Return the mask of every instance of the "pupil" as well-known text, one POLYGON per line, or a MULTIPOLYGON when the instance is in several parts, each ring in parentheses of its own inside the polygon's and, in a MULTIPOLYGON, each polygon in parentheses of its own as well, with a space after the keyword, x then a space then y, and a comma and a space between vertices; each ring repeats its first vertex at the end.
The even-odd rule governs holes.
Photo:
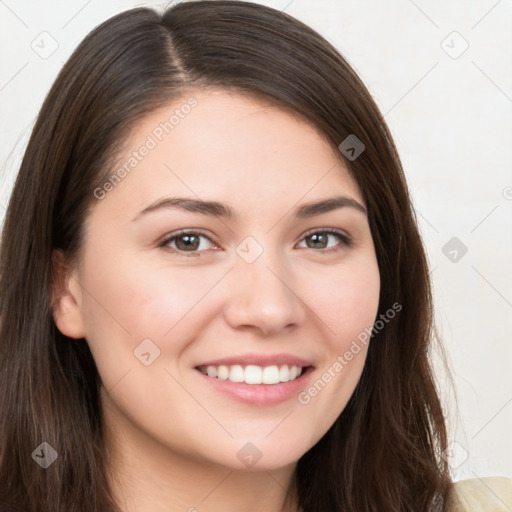
POLYGON ((199 239, 200 238, 195 235, 184 235, 180 237, 178 237, 176 243, 178 248, 184 250, 197 249, 199 245, 199 239))
POLYGON ((310 235, 310 240, 314 243, 313 247, 317 247, 322 246, 320 247, 325 248, 327 240, 327 239, 326 235, 317 233, 317 234, 310 235))

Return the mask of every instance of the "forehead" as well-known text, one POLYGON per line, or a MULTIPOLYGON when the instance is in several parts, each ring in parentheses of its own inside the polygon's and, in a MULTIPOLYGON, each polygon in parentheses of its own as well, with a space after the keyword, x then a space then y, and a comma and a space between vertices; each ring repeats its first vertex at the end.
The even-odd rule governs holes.
POLYGON ((102 203, 121 204, 124 211, 138 211, 150 202, 166 194, 218 200, 231 204, 234 210, 256 209, 268 211, 270 202, 277 207, 288 208, 302 199, 309 200, 339 192, 363 202, 357 186, 340 156, 316 128, 302 119, 261 99, 218 90, 209 92, 193 91, 149 115, 135 127, 111 175, 124 171, 102 203))

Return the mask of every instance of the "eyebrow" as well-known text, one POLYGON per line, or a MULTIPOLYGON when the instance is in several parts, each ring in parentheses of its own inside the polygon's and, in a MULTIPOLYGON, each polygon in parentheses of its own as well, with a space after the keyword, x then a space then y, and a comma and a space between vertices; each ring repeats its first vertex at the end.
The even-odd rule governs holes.
MULTIPOLYGON (((236 213, 231 207, 223 203, 215 201, 206 201, 192 198, 172 197, 165 197, 156 201, 145 208, 136 215, 133 220, 134 221, 151 212, 164 209, 178 209, 194 213, 231 220, 236 218, 236 213)), ((305 204, 296 209, 294 214, 295 218, 304 219, 330 212, 336 209, 348 207, 367 215, 367 211, 358 201, 346 196, 335 196, 318 201, 305 204)))

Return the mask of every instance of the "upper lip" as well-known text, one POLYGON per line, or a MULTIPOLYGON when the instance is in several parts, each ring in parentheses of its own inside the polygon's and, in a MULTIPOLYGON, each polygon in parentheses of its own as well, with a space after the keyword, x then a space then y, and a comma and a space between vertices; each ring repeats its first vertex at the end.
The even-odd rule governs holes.
POLYGON ((223 365, 227 366, 238 365, 254 365, 264 367, 276 365, 283 365, 305 367, 312 366, 310 362, 302 358, 289 354, 282 353, 273 355, 248 354, 206 361, 197 366, 219 366, 223 365))

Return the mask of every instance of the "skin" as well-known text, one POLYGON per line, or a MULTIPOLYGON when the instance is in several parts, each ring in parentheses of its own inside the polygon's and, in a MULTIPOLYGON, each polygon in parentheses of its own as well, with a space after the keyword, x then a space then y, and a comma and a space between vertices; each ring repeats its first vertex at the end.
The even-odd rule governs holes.
MULTIPOLYGON (((54 256, 57 268, 55 322, 62 333, 74 338, 86 338, 101 376, 107 447, 112 458, 111 479, 122 509, 128 512, 262 510, 273 512, 298 509, 285 501, 298 459, 324 435, 345 407, 360 377, 366 356, 365 347, 307 404, 301 404, 296 397, 273 406, 256 406, 238 402, 211 388, 194 367, 208 360, 249 353, 265 354, 288 353, 307 359, 315 368, 304 389, 313 384, 343 354, 361 331, 372 326, 377 313, 380 281, 375 251, 366 215, 353 207, 343 207, 302 220, 292 216, 297 206, 339 195, 350 197, 365 207, 361 192, 337 153, 314 127, 297 117, 258 99, 218 90, 191 92, 199 104, 102 200, 95 199, 85 225, 85 237, 78 265, 66 271, 65 259, 57 252, 54 256), (165 195, 226 202, 238 217, 228 220, 171 208, 157 210, 134 219, 141 210, 165 195), (170 241, 167 250, 157 242, 181 229, 200 230, 207 236, 192 256, 170 241), (335 235, 324 235, 325 248, 315 245, 303 234, 312 229, 332 228, 349 236, 353 243, 348 247, 335 235), (133 351, 148 337, 161 353, 148 367, 139 362, 133 351), (247 236, 253 236, 264 252, 250 264, 235 251, 247 236), (246 467, 236 455, 250 441, 263 455, 253 467, 246 467)), ((155 112, 137 125, 119 161, 124 163, 162 121, 187 100, 187 96, 155 112)))

